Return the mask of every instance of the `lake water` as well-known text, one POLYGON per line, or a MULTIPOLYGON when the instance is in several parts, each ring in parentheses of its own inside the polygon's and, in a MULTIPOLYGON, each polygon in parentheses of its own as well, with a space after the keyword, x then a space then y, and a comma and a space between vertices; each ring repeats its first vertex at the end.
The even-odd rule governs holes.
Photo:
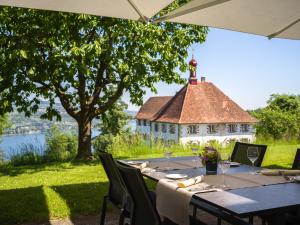
MULTIPOLYGON (((34 134, 18 135, 4 136, 6 135, 1 136, 0 149, 3 150, 6 157, 8 160, 10 157, 10 155, 17 151, 20 147, 22 145, 27 144, 32 144, 36 146, 44 146, 45 144, 45 134, 41 133, 43 134, 34 134)), ((130 121, 128 125, 134 132, 135 128, 135 121, 130 121)), ((99 135, 99 131, 95 130, 91 133, 93 137, 99 135)))

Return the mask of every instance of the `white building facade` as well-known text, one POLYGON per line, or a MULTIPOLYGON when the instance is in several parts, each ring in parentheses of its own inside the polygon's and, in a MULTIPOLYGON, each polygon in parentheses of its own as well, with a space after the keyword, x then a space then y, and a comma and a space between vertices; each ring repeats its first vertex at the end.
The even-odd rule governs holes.
POLYGON ((165 123, 153 122, 145 120, 137 120, 136 128, 137 132, 143 135, 147 139, 151 138, 161 140, 178 142, 183 144, 194 143, 204 144, 210 141, 217 141, 220 143, 226 143, 232 140, 235 140, 247 142, 253 142, 255 139, 255 128, 253 125, 245 123, 235 124, 181 124, 165 123))

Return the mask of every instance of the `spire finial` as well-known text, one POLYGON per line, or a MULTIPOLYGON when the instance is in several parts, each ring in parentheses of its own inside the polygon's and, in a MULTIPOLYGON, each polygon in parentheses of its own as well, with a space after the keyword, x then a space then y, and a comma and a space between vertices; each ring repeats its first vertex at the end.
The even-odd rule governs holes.
POLYGON ((189 63, 190 70, 190 74, 189 83, 194 85, 197 84, 196 72, 197 68, 197 62, 194 58, 194 51, 192 51, 192 58, 189 63))

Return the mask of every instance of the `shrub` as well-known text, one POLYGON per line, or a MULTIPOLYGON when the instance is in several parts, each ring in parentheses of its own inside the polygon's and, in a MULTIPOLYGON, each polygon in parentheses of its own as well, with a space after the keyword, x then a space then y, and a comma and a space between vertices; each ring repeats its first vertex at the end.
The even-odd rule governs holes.
POLYGON ((0 151, 0 165, 4 163, 5 159, 5 154, 3 150, 1 148, 0 151))
POLYGON ((65 161, 73 159, 76 155, 77 151, 77 136, 71 133, 64 133, 62 132, 54 125, 47 131, 46 136, 46 150, 44 154, 45 160, 49 162, 56 161, 65 161))

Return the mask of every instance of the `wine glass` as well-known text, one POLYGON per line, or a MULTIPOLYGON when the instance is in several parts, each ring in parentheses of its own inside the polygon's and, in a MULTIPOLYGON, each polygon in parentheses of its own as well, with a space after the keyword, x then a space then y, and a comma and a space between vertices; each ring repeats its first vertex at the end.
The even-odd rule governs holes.
POLYGON ((252 172, 249 174, 255 174, 254 168, 255 170, 254 165, 255 161, 257 160, 259 156, 259 152, 257 147, 251 146, 249 148, 248 146, 247 152, 247 156, 250 161, 251 161, 252 165, 252 172))
POLYGON ((219 160, 218 165, 221 170, 223 179, 223 183, 222 187, 225 188, 229 187, 226 184, 225 179, 225 175, 228 170, 229 170, 230 166, 230 159, 229 161, 230 157, 229 154, 226 152, 221 152, 219 156, 219 160))
POLYGON ((173 153, 171 150, 169 145, 166 145, 166 148, 164 152, 164 155, 167 160, 167 163, 166 170, 170 170, 169 162, 171 157, 173 153))
POLYGON ((199 149, 197 147, 193 147, 192 150, 192 152, 194 156, 193 163, 194 161, 195 168, 197 168, 197 164, 199 152, 199 149))

